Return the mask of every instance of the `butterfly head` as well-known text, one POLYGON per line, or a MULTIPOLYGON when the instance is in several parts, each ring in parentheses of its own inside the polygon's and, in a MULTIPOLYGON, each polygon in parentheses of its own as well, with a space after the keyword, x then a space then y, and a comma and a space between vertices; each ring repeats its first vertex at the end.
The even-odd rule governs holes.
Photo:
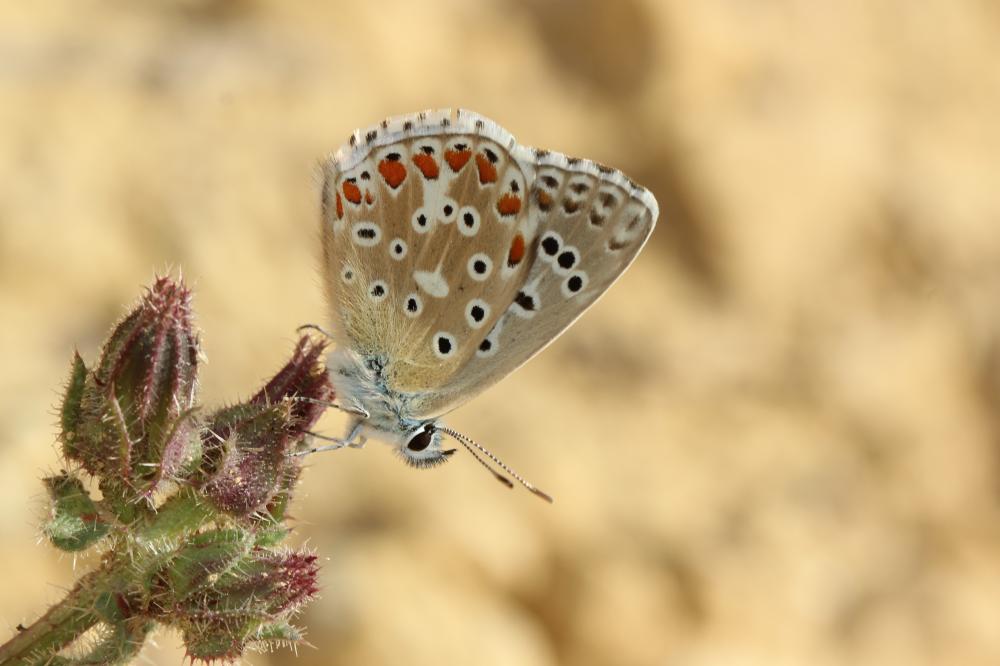
POLYGON ((455 449, 442 449, 442 434, 438 429, 436 421, 425 421, 414 428, 400 433, 393 443, 397 452, 406 463, 414 467, 421 468, 435 466, 444 463, 455 453, 455 449))
MULTIPOLYGON (((552 497, 537 488, 515 472, 492 453, 468 437, 434 420, 429 420, 420 423, 415 427, 405 430, 400 430, 400 436, 394 440, 397 452, 409 465, 420 468, 434 466, 445 462, 455 453, 456 449, 441 449, 441 437, 445 434, 462 444, 478 462, 493 474, 495 478, 508 487, 513 487, 512 481, 492 467, 487 462, 480 454, 483 455, 533 493, 551 503, 552 497)), ((382 438, 388 433, 382 432, 382 438)))

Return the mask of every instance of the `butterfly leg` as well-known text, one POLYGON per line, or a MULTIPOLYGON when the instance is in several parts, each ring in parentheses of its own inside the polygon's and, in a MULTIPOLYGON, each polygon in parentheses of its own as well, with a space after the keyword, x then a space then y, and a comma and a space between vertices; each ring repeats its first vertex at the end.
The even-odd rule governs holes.
POLYGON ((291 399, 298 400, 322 405, 326 407, 331 408, 356 416, 366 419, 370 418, 370 413, 359 405, 349 406, 341 405, 330 401, 320 400, 305 396, 296 396, 291 399))
POLYGON ((334 336, 323 328, 318 325, 309 323, 302 325, 296 328, 296 332, 300 333, 304 330, 314 330, 318 332, 330 340, 335 340, 334 336))
POLYGON ((353 448, 360 449, 364 447, 368 438, 360 434, 363 424, 363 420, 358 420, 354 425, 346 438, 341 439, 310 432, 310 436, 332 443, 319 447, 315 447, 305 450, 296 452, 294 455, 301 456, 320 452, 345 448, 353 448))

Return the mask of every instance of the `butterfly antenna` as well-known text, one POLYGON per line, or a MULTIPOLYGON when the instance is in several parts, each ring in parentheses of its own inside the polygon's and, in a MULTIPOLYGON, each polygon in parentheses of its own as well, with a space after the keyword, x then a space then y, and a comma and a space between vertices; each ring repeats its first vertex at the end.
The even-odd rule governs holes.
POLYGON ((437 426, 436 429, 449 435, 464 445, 473 456, 500 481, 509 487, 513 487, 512 482, 487 464, 476 452, 477 450, 486 456, 495 464, 516 480, 532 493, 552 504, 553 498, 533 485, 504 463, 488 450, 463 434, 446 427, 437 426))

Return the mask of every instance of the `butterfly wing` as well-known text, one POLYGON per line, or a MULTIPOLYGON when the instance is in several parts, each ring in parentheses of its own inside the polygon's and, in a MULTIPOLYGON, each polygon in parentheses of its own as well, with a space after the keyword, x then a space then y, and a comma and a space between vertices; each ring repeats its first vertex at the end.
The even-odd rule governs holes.
POLYGON ((533 357, 594 303, 631 263, 652 231, 658 212, 654 196, 617 171, 591 162, 517 145, 510 134, 485 117, 463 110, 421 113, 390 119, 375 127, 356 132, 349 143, 324 164, 322 231, 325 275, 337 343, 376 363, 389 390, 404 394, 415 418, 438 416, 485 389, 533 357))
POLYGON ((403 116, 355 133, 347 145, 324 163, 322 242, 325 282, 332 308, 335 341, 378 367, 388 390, 420 398, 447 384, 474 356, 484 338, 517 294, 532 262, 536 239, 527 210, 527 188, 532 177, 512 155, 513 137, 492 122, 466 111, 441 111, 403 116))
POLYGON ((535 174, 530 186, 527 226, 533 230, 536 244, 525 280, 483 341, 476 353, 448 382, 424 397, 416 408, 422 416, 436 416, 448 411, 508 375, 552 342, 603 294, 632 263, 653 230, 659 211, 653 195, 615 170, 590 162, 543 150, 520 148, 514 154, 531 165, 524 170, 535 174))

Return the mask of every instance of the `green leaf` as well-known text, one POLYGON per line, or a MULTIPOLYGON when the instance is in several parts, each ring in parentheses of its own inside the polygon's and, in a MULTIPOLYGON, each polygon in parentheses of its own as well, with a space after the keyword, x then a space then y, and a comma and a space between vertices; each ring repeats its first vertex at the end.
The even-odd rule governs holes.
POLYGON ((189 657, 193 660, 209 662, 216 660, 233 660, 241 655, 245 646, 245 642, 239 635, 243 632, 233 630, 223 622, 215 622, 203 621, 187 625, 182 632, 183 640, 189 657))
POLYGON ((64 551, 73 552, 85 550, 108 534, 111 527, 100 518, 97 506, 88 494, 81 481, 77 478, 66 473, 43 479, 53 503, 50 520, 44 525, 44 531, 54 545, 64 551))
POLYGON ((296 626, 285 623, 264 624, 260 629, 253 641, 279 641, 292 643, 302 641, 304 637, 302 630, 296 626))
POLYGON ((179 603, 198 591, 213 585, 220 575, 236 565, 246 556, 253 544, 252 534, 246 530, 232 529, 214 529, 194 536, 178 549, 166 568, 165 579, 169 588, 169 593, 175 603, 179 603))
POLYGON ((248 641, 251 645, 270 648, 302 643, 304 642, 304 635, 301 629, 293 625, 282 622, 264 624, 259 628, 257 634, 248 641))
POLYGON ((99 625, 104 629, 100 638, 85 655, 70 658, 58 656, 44 662, 49 666, 104 666, 126 664, 132 661, 138 654, 143 646, 146 636, 156 627, 154 622, 140 618, 135 618, 131 620, 110 625, 99 625))
POLYGON ((87 373, 87 368, 78 352, 74 352, 69 379, 66 388, 60 413, 61 437, 65 448, 73 449, 73 441, 77 437, 81 416, 81 407, 87 373))
POLYGON ((255 531, 255 546, 262 548, 269 548, 279 545, 288 535, 290 531, 281 524, 267 524, 259 527, 255 531))
POLYGON ((143 528, 138 536, 142 541, 155 541, 180 537, 198 530, 218 515, 207 501, 190 488, 182 488, 168 499, 159 507, 147 526, 143 528))

